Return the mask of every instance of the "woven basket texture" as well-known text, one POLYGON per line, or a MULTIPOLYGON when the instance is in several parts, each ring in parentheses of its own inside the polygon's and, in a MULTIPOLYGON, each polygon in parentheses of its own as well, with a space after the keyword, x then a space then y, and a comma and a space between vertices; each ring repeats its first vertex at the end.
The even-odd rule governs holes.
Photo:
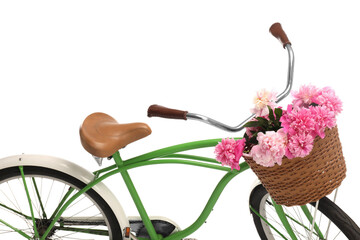
POLYGON ((244 156, 245 160, 258 177, 273 199, 278 204, 287 206, 302 205, 316 201, 329 194, 340 185, 346 174, 346 167, 338 134, 338 130, 335 126, 334 128, 325 130, 326 137, 323 139, 315 137, 313 149, 309 155, 303 158, 295 158, 291 159, 283 158, 282 165, 276 165, 273 167, 264 167, 258 164, 250 157, 244 156))

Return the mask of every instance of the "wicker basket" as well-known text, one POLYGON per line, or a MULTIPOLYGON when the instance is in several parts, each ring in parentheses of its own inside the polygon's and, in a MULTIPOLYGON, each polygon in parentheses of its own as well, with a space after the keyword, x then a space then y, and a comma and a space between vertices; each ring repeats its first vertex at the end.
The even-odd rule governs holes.
POLYGON ((246 161, 258 177, 273 199, 278 204, 287 206, 302 205, 306 204, 310 202, 314 202, 329 194, 340 185, 346 174, 346 167, 338 134, 338 130, 335 126, 334 128, 325 130, 326 137, 323 139, 317 137, 314 142, 314 146, 312 152, 307 156, 303 158, 295 158, 291 159, 283 158, 282 165, 276 165, 273 167, 264 167, 258 164, 248 156, 244 156, 246 161))

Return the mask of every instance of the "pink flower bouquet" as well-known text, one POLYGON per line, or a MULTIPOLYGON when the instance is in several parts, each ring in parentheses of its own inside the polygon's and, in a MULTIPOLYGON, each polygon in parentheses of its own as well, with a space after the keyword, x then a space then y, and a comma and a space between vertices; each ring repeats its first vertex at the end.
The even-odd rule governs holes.
POLYGON ((336 117, 342 110, 342 102, 335 94, 334 90, 328 87, 320 89, 312 85, 303 86, 297 91, 292 91, 293 100, 291 104, 284 110, 276 104, 276 93, 263 90, 259 91, 254 99, 255 107, 251 110, 256 116, 244 126, 247 128, 243 139, 239 140, 229 139, 223 139, 215 148, 216 159, 224 165, 229 165, 233 169, 239 170, 239 159, 244 153, 251 157, 256 163, 266 167, 272 167, 276 165, 281 165, 284 157, 291 159, 299 157, 303 158, 309 155, 313 148, 315 138, 318 136, 323 139, 327 128, 331 129, 336 126, 336 117))

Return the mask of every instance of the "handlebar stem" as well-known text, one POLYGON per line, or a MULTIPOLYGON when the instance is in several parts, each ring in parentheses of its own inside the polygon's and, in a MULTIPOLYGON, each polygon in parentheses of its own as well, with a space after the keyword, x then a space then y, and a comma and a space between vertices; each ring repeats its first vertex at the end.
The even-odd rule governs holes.
MULTIPOLYGON (((253 118, 255 117, 255 113, 246 119, 238 125, 234 127, 225 124, 213 119, 206 116, 194 113, 187 113, 186 115, 187 119, 193 120, 197 120, 211 125, 220 129, 232 132, 236 132, 241 131, 244 127, 245 124, 253 118)), ((277 96, 278 100, 275 102, 279 103, 282 100, 287 96, 288 96, 292 88, 293 83, 294 65, 294 53, 291 44, 286 44, 285 47, 287 49, 288 53, 288 67, 287 84, 285 89, 282 93, 277 96)))

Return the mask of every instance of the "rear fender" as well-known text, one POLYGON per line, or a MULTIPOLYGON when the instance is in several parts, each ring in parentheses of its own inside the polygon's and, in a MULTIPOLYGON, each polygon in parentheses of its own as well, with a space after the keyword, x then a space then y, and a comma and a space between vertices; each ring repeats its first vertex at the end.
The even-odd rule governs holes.
MULTIPOLYGON (((37 166, 51 169, 59 171, 67 174, 87 184, 94 180, 94 174, 74 163, 60 158, 42 155, 30 155, 24 154, 22 155, 17 155, 4 158, 0 160, 0 169, 4 169, 12 167, 21 166, 37 166)), ((117 199, 114 195, 102 181, 93 187, 93 188, 108 204, 114 213, 118 221, 121 228, 122 229, 130 226, 127 218, 121 205, 117 199)))

